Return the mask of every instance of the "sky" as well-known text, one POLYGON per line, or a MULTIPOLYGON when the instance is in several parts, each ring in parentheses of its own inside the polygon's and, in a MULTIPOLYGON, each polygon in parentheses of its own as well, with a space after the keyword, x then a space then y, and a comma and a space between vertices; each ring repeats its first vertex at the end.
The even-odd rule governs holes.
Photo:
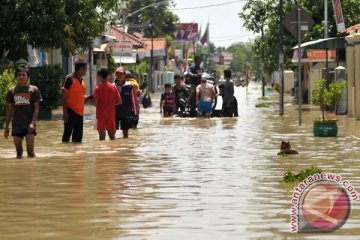
POLYGON ((202 25, 202 33, 204 33, 207 23, 210 22, 210 41, 215 43, 218 48, 223 46, 228 47, 233 43, 242 42, 246 42, 249 40, 254 38, 254 34, 246 30, 243 26, 243 21, 238 17, 238 13, 241 12, 244 1, 239 1, 231 4, 220 6, 206 8, 181 10, 181 8, 190 8, 233 2, 235 0, 174 0, 175 5, 174 10, 175 14, 179 16, 181 22, 196 22, 200 25, 202 25))

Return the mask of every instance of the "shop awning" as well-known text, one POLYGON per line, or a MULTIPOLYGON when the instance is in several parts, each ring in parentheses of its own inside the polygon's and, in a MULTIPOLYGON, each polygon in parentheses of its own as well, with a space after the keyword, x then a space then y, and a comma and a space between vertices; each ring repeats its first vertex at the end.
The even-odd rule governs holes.
POLYGON ((132 56, 113 56, 113 57, 115 61, 115 63, 120 64, 120 63, 123 64, 135 64, 137 61, 137 53, 133 53, 132 56))
MULTIPOLYGON (((336 49, 344 49, 346 46, 346 42, 345 37, 335 37, 337 38, 318 39, 318 40, 306 42, 301 44, 302 49, 303 48, 310 49, 320 49, 324 50, 329 49, 327 50, 336 49)), ((292 48, 294 49, 298 49, 298 45, 292 48)))
MULTIPOLYGON (((301 44, 301 54, 303 62, 325 62, 327 61, 332 62, 336 61, 337 55, 338 55, 337 50, 346 48, 346 42, 345 37, 337 37, 335 38, 320 39, 316 40, 307 42, 301 44)), ((297 64, 298 60, 298 45, 297 45, 291 49, 293 49, 293 55, 292 62, 297 64)))

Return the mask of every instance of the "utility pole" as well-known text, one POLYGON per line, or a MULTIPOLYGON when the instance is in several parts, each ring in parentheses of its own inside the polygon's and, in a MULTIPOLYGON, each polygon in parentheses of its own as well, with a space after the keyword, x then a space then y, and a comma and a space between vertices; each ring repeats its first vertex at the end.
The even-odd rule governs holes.
POLYGON ((265 57, 264 40, 264 22, 262 22, 261 29, 261 41, 263 46, 262 47, 262 97, 266 96, 265 95, 265 57))
POLYGON ((153 28, 154 22, 152 18, 150 22, 151 36, 151 43, 150 60, 150 76, 148 86, 150 86, 150 91, 152 92, 154 91, 153 86, 153 71, 154 73, 153 64, 154 60, 153 51, 153 46, 154 32, 153 28))
POLYGON ((298 50, 297 48, 298 54, 298 103, 299 121, 299 126, 303 125, 302 124, 302 82, 302 74, 301 69, 302 71, 302 67, 301 44, 301 10, 302 9, 298 8, 298 19, 297 23, 298 25, 298 50))
POLYGON ((283 0, 280 0, 279 5, 279 69, 280 95, 280 103, 279 114, 280 116, 284 115, 284 33, 284 29, 282 24, 283 14, 283 0))
MULTIPOLYGON (((327 39, 328 37, 328 0, 324 0, 324 38, 327 39)), ((326 81, 326 85, 328 88, 329 82, 329 72, 328 55, 328 49, 326 46, 326 73, 325 71, 326 77, 325 75, 326 81)))
POLYGON ((328 38, 328 0, 324 0, 324 37, 325 39, 328 38))
POLYGON ((88 61, 89 77, 89 82, 90 96, 93 92, 93 76, 92 71, 93 55, 93 43, 91 43, 89 48, 88 55, 89 53, 88 57, 88 61))

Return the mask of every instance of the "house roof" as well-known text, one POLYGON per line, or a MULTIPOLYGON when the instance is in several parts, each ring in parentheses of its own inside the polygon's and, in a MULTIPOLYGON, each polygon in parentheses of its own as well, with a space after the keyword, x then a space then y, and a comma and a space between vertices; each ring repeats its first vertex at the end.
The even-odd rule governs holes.
POLYGON ((111 27, 110 31, 110 35, 115 36, 117 41, 123 41, 133 43, 131 44, 135 47, 133 48, 141 48, 145 45, 144 44, 141 40, 141 39, 136 36, 132 35, 121 30, 115 27, 111 27))
MULTIPOLYGON (((301 44, 301 48, 314 49, 338 49, 345 48, 345 38, 343 37, 335 37, 337 38, 332 38, 320 39, 303 43, 301 44)), ((297 45, 291 49, 294 49, 292 50, 298 49, 298 45, 297 45)))
MULTIPOLYGON (((166 48, 166 39, 164 38, 154 38, 153 40, 153 49, 156 50, 165 50, 166 48)), ((138 50, 140 51, 144 51, 151 50, 151 42, 152 40, 149 38, 143 38, 140 40, 144 43, 144 47, 138 50)))
MULTIPOLYGON (((153 40, 153 51, 154 57, 165 57, 166 55, 166 39, 164 38, 154 38, 153 40)), ((138 50, 140 58, 149 57, 150 57, 151 51, 151 42, 152 40, 149 38, 143 38, 140 40, 144 43, 144 47, 143 48, 139 48, 138 50)))
POLYGON ((355 25, 354 25, 348 28, 343 32, 347 33, 351 33, 350 34, 358 31, 359 29, 360 31, 360 23, 355 25))

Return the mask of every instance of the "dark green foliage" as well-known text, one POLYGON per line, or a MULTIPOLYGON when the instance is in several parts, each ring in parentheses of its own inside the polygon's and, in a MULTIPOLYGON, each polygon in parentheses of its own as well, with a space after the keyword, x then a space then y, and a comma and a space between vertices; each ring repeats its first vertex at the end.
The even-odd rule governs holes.
POLYGON ((322 170, 319 168, 312 166, 309 168, 305 168, 307 169, 302 170, 297 174, 293 173, 291 170, 287 170, 284 174, 282 180, 283 182, 288 183, 295 183, 300 182, 313 175, 317 173, 322 173, 322 170))
POLYGON ((89 48, 93 38, 102 34, 106 23, 111 20, 111 10, 115 10, 118 4, 118 0, 101 0, 97 1, 89 0, 79 0, 75 1, 65 0, 4 0, 0 9, 0 25, 1 29, 0 40, 0 54, 2 55, 5 50, 18 51, 25 47, 27 42, 40 49, 61 48, 64 53, 72 52, 73 53, 79 50, 89 48))
POLYGON ((44 109, 52 109, 58 107, 60 100, 60 88, 62 81, 65 77, 63 73, 62 68, 58 65, 54 66, 47 66, 35 68, 30 68, 30 80, 31 84, 37 86, 41 93, 43 100, 40 104, 40 107, 44 109))
POLYGON ((231 63, 231 68, 234 72, 239 74, 241 75, 245 75, 247 70, 248 71, 255 73, 254 74, 258 76, 261 72, 261 68, 260 63, 252 51, 252 45, 251 41, 246 43, 238 43, 231 45, 228 49, 227 47, 226 51, 233 53, 233 59, 231 63))
POLYGON ((7 70, 5 70, 0 76, 0 119, 2 119, 5 115, 6 110, 7 106, 6 99, 6 95, 9 89, 10 88, 16 85, 16 80, 14 74, 15 73, 10 72, 7 70))
MULTIPOLYGON (((147 8, 134 14, 130 16, 126 19, 126 23, 129 24, 129 30, 130 32, 142 30, 147 38, 151 36, 151 30, 148 24, 145 23, 150 23, 151 18, 154 22, 154 29, 153 27, 155 37, 164 37, 168 34, 173 33, 176 29, 176 22, 180 19, 168 8, 174 4, 171 0, 166 3, 158 4, 152 7, 147 8), (140 29, 134 26, 144 26, 140 28, 140 29)), ((127 9, 126 11, 128 14, 133 13, 146 6, 153 4, 155 2, 152 0, 125 0, 125 4, 127 9)), ((163 1, 157 1, 160 2, 165 2, 163 1)))
MULTIPOLYGON (((279 1, 271 0, 247 0, 242 11, 239 15, 244 21, 244 26, 249 30, 260 34, 262 23, 265 26, 264 39, 262 42, 260 37, 256 38, 253 45, 253 52, 260 60, 262 59, 261 54, 263 48, 266 53, 265 61, 266 71, 269 73, 278 69, 279 55, 279 45, 277 44, 279 41, 279 20, 278 7, 279 1)), ((324 0, 303 0, 301 1, 297 1, 312 17, 315 21, 315 24, 311 30, 304 37, 303 42, 317 39, 324 38, 324 28, 323 24, 324 16, 324 0)), ((360 5, 358 0, 349 0, 345 1, 342 1, 343 12, 347 27, 354 25, 360 22, 360 5)), ((297 44, 297 40, 293 38, 291 34, 286 29, 284 30, 285 60, 285 68, 289 68, 293 67, 291 62, 292 54, 292 48, 297 44)), ((335 37, 337 33, 332 4, 331 1, 328 1, 329 7, 329 37, 335 37)), ((294 1, 284 1, 284 16, 291 10, 294 5, 294 1)))
POLYGON ((325 79, 322 79, 317 81, 316 80, 314 88, 312 92, 313 98, 312 100, 313 104, 319 105, 322 111, 322 119, 324 122, 325 118, 325 110, 327 106, 330 107, 334 107, 339 103, 342 98, 343 94, 342 96, 344 90, 346 86, 346 82, 344 81, 340 81, 334 82, 329 84, 329 88, 327 88, 325 79))
POLYGON ((114 58, 113 59, 112 54, 108 53, 110 54, 107 54, 108 68, 109 73, 112 74, 114 73, 117 67, 117 63, 116 65, 114 58))

